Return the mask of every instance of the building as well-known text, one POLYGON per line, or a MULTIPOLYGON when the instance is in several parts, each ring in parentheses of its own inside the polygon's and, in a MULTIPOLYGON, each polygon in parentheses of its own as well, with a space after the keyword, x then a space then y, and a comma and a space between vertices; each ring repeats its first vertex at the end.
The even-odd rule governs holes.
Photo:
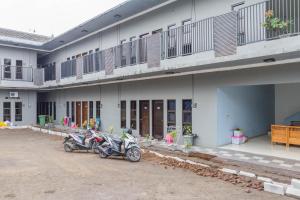
POLYGON ((1 66, 0 99, 0 120, 9 120, 18 125, 35 123, 39 114, 51 115, 58 124, 64 116, 69 116, 73 122, 80 126, 91 118, 101 117, 102 128, 106 130, 112 125, 117 133, 121 128, 130 127, 143 136, 151 135, 159 140, 165 136, 169 127, 175 127, 181 135, 185 126, 192 126, 193 132, 198 135, 196 144, 206 146, 218 146, 230 143, 233 128, 242 128, 249 137, 266 134, 273 123, 286 123, 287 118, 300 111, 300 58, 300 39, 299 0, 225 0, 221 1, 215 0, 206 1, 196 0, 154 0, 148 1, 130 0, 54 38, 51 38, 4 29, 0 29, 0 60, 1 66), (267 19, 266 13, 271 10, 281 23, 288 21, 282 28, 270 28, 263 26, 267 19))

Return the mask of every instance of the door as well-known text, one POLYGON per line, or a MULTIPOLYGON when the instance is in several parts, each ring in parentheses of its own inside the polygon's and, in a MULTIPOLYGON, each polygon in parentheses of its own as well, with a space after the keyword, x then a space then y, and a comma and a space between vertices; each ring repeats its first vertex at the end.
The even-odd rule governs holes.
MULTIPOLYGON (((87 125, 88 123, 88 102, 82 102, 82 124, 83 124, 87 125)), ((86 128, 85 126, 84 128, 86 128)))
POLYGON ((76 125, 79 127, 81 127, 81 102, 76 102, 76 125))
POLYGON ((164 108, 164 104, 163 100, 156 100, 152 101, 152 123, 153 137, 156 139, 163 139, 164 133, 164 122, 163 118, 164 108))
POLYGON ((150 135, 150 131, 149 112, 149 101, 140 101, 139 106, 140 104, 140 111, 139 115, 140 119, 140 135, 144 137, 148 136, 150 135))

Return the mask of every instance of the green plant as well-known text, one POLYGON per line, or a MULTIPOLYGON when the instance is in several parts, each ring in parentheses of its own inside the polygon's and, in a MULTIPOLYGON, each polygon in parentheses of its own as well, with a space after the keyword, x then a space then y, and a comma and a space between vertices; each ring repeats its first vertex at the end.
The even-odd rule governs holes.
POLYGON ((266 18, 265 22, 261 25, 265 28, 270 31, 283 30, 287 30, 290 24, 292 24, 292 21, 286 20, 286 21, 274 16, 274 11, 272 10, 268 10, 265 14, 266 18))
POLYGON ((112 134, 113 134, 114 130, 114 127, 111 125, 109 128, 109 133, 112 134))
POLYGON ((60 121, 61 125, 64 126, 64 117, 62 117, 60 121))
POLYGON ((48 118, 48 122, 51 123, 55 122, 54 121, 53 116, 49 116, 48 118))
POLYGON ((172 135, 172 137, 174 141, 177 137, 177 132, 178 131, 174 130, 170 132, 171 137, 172 135))
POLYGON ((190 125, 186 125, 184 126, 183 127, 183 134, 186 135, 192 135, 193 134, 192 131, 192 126, 190 125))

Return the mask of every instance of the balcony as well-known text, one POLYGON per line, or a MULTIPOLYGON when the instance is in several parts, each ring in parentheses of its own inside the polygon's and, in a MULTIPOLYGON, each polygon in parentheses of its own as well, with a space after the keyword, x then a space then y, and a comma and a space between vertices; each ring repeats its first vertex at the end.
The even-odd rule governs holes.
POLYGON ((31 67, 13 66, 2 66, 0 67, 1 73, 1 80, 8 81, 16 81, 29 82, 33 82, 33 68, 31 67))
MULTIPOLYGON (((299 35, 300 31, 300 22, 299 18, 300 14, 300 0, 270 0, 241 8, 241 9, 218 16, 205 19, 189 24, 172 29, 120 45, 78 58, 61 63, 59 82, 63 84, 70 82, 64 80, 70 80, 74 83, 97 80, 102 79, 127 75, 135 75, 144 71, 151 72, 162 66, 167 62, 172 62, 167 66, 172 66, 178 63, 171 61, 179 59, 182 63, 198 59, 201 54, 203 58, 212 60, 215 58, 234 55, 238 55, 238 49, 251 44, 299 35), (270 12, 272 13, 272 17, 282 22, 288 22, 286 27, 268 28, 264 25, 270 12)), ((52 69, 44 73, 55 73, 55 70, 52 69)), ((246 52, 250 50, 250 46, 246 52)))

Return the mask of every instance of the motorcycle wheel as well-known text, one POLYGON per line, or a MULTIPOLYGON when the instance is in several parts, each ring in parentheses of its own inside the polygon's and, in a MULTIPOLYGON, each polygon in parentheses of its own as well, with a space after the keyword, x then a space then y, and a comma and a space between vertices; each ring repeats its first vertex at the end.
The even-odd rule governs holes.
POLYGON ((141 153, 140 149, 136 147, 133 147, 129 149, 126 153, 126 158, 130 161, 132 162, 136 162, 140 161, 141 157, 141 153))
POLYGON ((73 150, 70 145, 66 143, 65 145, 64 143, 64 148, 65 152, 73 152, 73 150))
POLYGON ((98 146, 99 144, 96 142, 94 142, 92 146, 93 153, 98 154, 100 153, 100 149, 99 151, 98 146))
POLYGON ((99 151, 99 157, 102 158, 107 158, 109 156, 107 155, 103 152, 101 150, 97 150, 99 151))

